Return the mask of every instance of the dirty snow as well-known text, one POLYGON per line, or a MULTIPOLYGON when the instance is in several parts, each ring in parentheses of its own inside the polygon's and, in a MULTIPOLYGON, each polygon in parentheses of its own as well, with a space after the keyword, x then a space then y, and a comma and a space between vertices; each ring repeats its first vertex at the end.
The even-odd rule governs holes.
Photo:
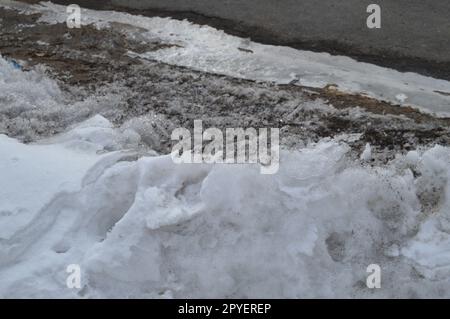
MULTIPOLYGON (((440 116, 448 116, 450 112, 450 82, 423 76, 413 73, 402 73, 394 70, 356 61, 348 57, 298 50, 286 47, 259 44, 246 39, 228 35, 222 31, 206 26, 199 26, 186 21, 180 21, 167 18, 152 18, 111 11, 99 11, 82 9, 82 24, 94 24, 99 28, 105 28, 115 21, 135 28, 123 27, 131 36, 143 41, 152 41, 156 40, 173 45, 166 48, 141 54, 130 52, 130 55, 177 65, 184 66, 203 71, 254 80, 271 81, 278 83, 296 83, 303 86, 322 87, 329 85, 337 85, 340 90, 355 93, 360 93, 397 104, 413 106, 440 116)), ((40 20, 49 23, 64 23, 67 17, 66 7, 46 2, 33 6, 7 0, 1 6, 22 10, 26 13, 39 13, 43 14, 40 20)))

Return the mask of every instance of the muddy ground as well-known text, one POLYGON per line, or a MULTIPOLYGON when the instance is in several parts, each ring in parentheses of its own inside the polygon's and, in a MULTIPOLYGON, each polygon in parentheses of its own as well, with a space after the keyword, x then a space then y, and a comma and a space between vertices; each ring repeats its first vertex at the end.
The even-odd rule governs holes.
POLYGON ((99 98, 107 94, 116 96, 115 100, 102 108, 93 108, 74 116, 70 115, 70 109, 56 118, 54 113, 27 113, 7 112, 0 107, 0 132, 30 142, 62 132, 69 126, 99 112, 120 128, 134 122, 145 145, 159 152, 168 153, 171 148, 170 133, 176 127, 193 127, 193 120, 202 119, 205 127, 280 127, 282 143, 286 147, 300 147, 325 137, 334 137, 344 133, 361 133, 361 139, 350 143, 355 155, 359 154, 367 142, 373 145, 377 160, 388 161, 395 153, 435 144, 450 145, 450 119, 439 119, 407 107, 401 107, 358 95, 343 94, 332 87, 321 89, 314 89, 290 85, 278 85, 271 83, 261 83, 194 71, 153 61, 145 61, 128 56, 126 51, 142 52, 159 49, 168 45, 163 43, 146 43, 130 40, 123 32, 124 25, 105 30, 98 30, 89 26, 78 29, 68 29, 65 24, 48 25, 37 23, 38 15, 22 15, 12 10, 0 9, 0 52, 4 57, 18 61, 25 71, 40 65, 47 65, 47 74, 56 79, 70 101, 74 103, 92 96, 99 98), (30 121, 30 126, 16 126, 19 121, 30 121))

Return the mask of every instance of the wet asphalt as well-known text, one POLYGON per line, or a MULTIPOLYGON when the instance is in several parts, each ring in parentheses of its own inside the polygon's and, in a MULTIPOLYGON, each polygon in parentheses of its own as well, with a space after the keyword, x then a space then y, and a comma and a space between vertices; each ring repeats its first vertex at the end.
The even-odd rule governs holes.
MULTIPOLYGON (((98 9, 106 9, 123 10, 150 16, 169 16, 182 19, 186 18, 197 23, 210 25, 240 36, 249 37, 258 42, 291 46, 297 48, 346 55, 364 61, 395 68, 402 71, 412 71, 450 80, 450 1, 445 0, 270 0, 97 0, 54 0, 53 2, 65 4, 78 3, 83 6, 98 9), (370 3, 375 3, 381 6, 381 29, 369 29, 365 23, 369 14, 365 11, 370 3)), ((34 0, 25 0, 29 2, 38 2, 34 0)))

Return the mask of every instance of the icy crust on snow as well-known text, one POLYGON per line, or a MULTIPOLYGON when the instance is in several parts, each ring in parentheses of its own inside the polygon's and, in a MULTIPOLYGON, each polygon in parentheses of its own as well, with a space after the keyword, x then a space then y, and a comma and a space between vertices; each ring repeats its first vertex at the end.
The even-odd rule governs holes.
MULTIPOLYGON (((160 41, 173 45, 166 48, 141 54, 130 53, 130 54, 208 72, 255 80, 272 81, 279 83, 295 82, 301 85, 315 87, 324 87, 329 84, 337 85, 340 90, 356 93, 361 93, 379 99, 402 105, 411 105, 440 116, 450 116, 450 82, 423 76, 413 73, 402 73, 394 70, 356 61, 348 57, 298 50, 281 46, 262 45, 243 38, 227 35, 222 31, 206 26, 199 26, 186 21, 180 21, 167 18, 152 18, 111 11, 101 11, 82 9, 82 25, 93 24, 100 28, 110 27, 111 21, 136 27, 134 31, 124 28, 123 32, 128 32, 130 36, 143 41, 160 41)), ((1 5, 21 10, 25 13, 42 13, 41 21, 49 23, 63 23, 67 20, 66 6, 57 5, 47 2, 32 6, 12 1, 7 1, 1 5)))
POLYGON ((106 119, 96 116, 65 134, 39 144, 25 145, 4 136, 0 136, 0 192, 2 201, 0 252, 0 297, 146 297, 157 298, 186 297, 433 297, 449 297, 450 263, 450 149, 437 146, 423 152, 414 152, 397 158, 386 166, 373 168, 347 158, 348 147, 344 142, 324 141, 297 151, 282 151, 280 170, 277 175, 260 175, 258 165, 174 164, 170 156, 145 156, 137 159, 126 152, 106 152, 105 148, 121 134, 112 128, 109 136, 103 133, 109 126, 106 119), (370 290, 365 287, 366 267, 374 263, 382 267, 382 289, 370 290), (80 264, 82 272, 82 289, 68 289, 66 267, 70 264, 80 264), (33 214, 22 214, 21 209, 33 210, 33 214))
MULTIPOLYGON (((41 66, 25 72, 14 67, 14 63, 5 59, 0 55, 0 134, 7 133, 24 141, 33 141, 37 139, 36 132, 46 135, 51 135, 75 123, 79 123, 86 118, 103 111, 113 110, 120 102, 122 96, 109 92, 99 92, 85 97, 78 88, 73 88, 72 94, 67 94, 60 89, 57 82, 46 75, 45 68, 41 66)), ((129 136, 132 141, 136 137, 129 136)), ((107 125, 112 126, 108 121, 107 125)))
POLYGON ((59 105, 62 101, 62 94, 56 82, 43 75, 43 72, 38 72, 34 71, 28 72, 23 72, 19 69, 15 68, 12 62, 5 60, 0 54, 0 88, 0 100, 2 104, 2 112, 14 113, 18 114, 44 108, 51 109, 58 109, 59 105), (24 83, 29 84, 24 91, 24 83))

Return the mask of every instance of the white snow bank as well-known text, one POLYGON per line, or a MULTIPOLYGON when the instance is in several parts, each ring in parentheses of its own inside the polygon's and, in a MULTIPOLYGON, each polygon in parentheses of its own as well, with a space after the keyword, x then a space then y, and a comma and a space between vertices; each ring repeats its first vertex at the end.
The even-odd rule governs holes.
POLYGON ((13 233, 20 229, 35 216, 38 211, 48 204, 55 194, 75 191, 81 188, 82 180, 86 173, 100 158, 94 154, 75 152, 60 145, 25 145, 4 135, 0 135, 0 169, 1 173, 0 186, 0 239, 9 239, 13 233))
POLYGON ((118 138, 115 134, 105 135, 103 130, 110 126, 106 120, 97 116, 48 144, 24 145, 4 136, 0 138, 1 205, 14 214, 2 214, 2 238, 0 242, 0 296, 7 297, 278 297, 450 297, 449 212, 450 149, 441 147, 397 159, 384 168, 369 168, 347 159, 348 146, 342 142, 330 141, 312 145, 300 151, 282 153, 280 172, 276 175, 260 175, 258 165, 230 165, 174 164, 169 156, 143 157, 137 160, 122 152, 97 153, 118 138), (366 267, 374 262, 382 267, 382 289, 372 290, 365 288, 366 267), (79 263, 82 271, 82 289, 66 288, 66 266, 79 263), (20 213, 21 208, 33 210, 34 218, 22 218, 20 213))
MULTIPOLYGON (((248 79, 274 81, 280 83, 295 81, 302 86, 323 87, 329 84, 337 85, 340 90, 362 94, 403 105, 410 105, 441 116, 450 116, 450 82, 423 76, 413 73, 402 73, 394 70, 356 61, 347 57, 297 50, 288 47, 264 45, 230 35, 210 27, 196 25, 186 21, 180 21, 167 18, 151 18, 110 11, 99 11, 82 9, 82 25, 93 24, 100 28, 109 27, 109 22, 117 22, 140 28, 132 32, 128 30, 131 36, 144 41, 161 40, 175 46, 139 55, 142 57, 156 60, 171 64, 184 66, 204 71, 248 79)), ((65 6, 56 5, 48 2, 33 6, 13 1, 4 1, 3 6, 19 9, 27 13, 43 13, 41 21, 52 23, 65 22, 67 17, 65 6)))
POLYGON ((70 193, 78 191, 87 183, 91 182, 86 176, 96 177, 104 169, 125 156, 126 152, 116 153, 112 152, 104 153, 115 143, 121 143, 119 148, 123 149, 129 140, 122 133, 119 137, 115 130, 101 125, 106 121, 109 127, 111 124, 103 118, 97 116, 69 132, 50 140, 36 144, 25 145, 4 135, 0 135, 0 242, 6 249, 7 255, 1 250, 0 264, 9 262, 10 258, 15 256, 13 243, 18 239, 22 244, 31 243, 34 237, 39 234, 26 230, 30 227, 47 227, 54 222, 50 219, 40 219, 42 212, 51 208, 54 202, 70 193), (83 126, 89 123, 89 131, 83 126), (17 233, 21 235, 17 239, 17 233))

